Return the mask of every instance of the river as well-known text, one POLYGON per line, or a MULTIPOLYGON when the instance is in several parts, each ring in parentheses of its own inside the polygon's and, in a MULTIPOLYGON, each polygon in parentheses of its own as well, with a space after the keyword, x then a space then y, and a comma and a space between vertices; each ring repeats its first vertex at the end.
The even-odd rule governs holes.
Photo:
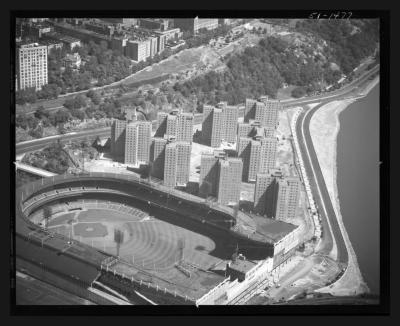
POLYGON ((366 96, 350 105, 340 114, 340 129, 337 144, 337 180, 341 212, 345 226, 356 254, 359 266, 364 279, 373 294, 379 294, 380 284, 380 240, 379 218, 380 214, 379 207, 379 83, 366 96))

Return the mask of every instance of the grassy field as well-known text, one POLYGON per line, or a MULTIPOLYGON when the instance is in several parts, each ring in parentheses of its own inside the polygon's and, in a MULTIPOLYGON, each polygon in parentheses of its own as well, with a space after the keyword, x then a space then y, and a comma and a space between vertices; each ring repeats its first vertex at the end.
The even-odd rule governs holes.
MULTIPOLYGON (((160 270, 172 268, 177 261, 183 256, 185 260, 201 266, 207 267, 220 260, 207 254, 215 249, 216 245, 212 239, 204 235, 192 231, 185 228, 151 216, 144 217, 138 214, 139 210, 133 215, 118 211, 106 209, 90 209, 79 212, 73 225, 72 238, 112 254, 116 254, 116 245, 114 241, 114 229, 118 229, 124 232, 124 239, 120 249, 120 258, 146 269, 156 269, 160 270), (179 243, 183 243, 183 248, 181 248, 179 243)), ((51 230, 69 236, 72 228, 66 223, 71 217, 65 218, 57 217, 57 225, 53 220, 51 230)))

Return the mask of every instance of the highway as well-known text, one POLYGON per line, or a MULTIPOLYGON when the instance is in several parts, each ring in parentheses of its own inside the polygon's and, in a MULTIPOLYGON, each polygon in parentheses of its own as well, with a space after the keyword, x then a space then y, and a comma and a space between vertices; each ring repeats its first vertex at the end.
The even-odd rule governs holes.
POLYGON ((328 191, 321 171, 316 153, 312 141, 309 129, 310 120, 315 112, 326 103, 322 103, 310 110, 303 111, 298 118, 296 126, 296 132, 303 157, 306 172, 309 179, 314 199, 317 204, 318 210, 320 214, 322 222, 323 236, 323 246, 321 249, 320 253, 328 255, 332 249, 333 245, 332 235, 336 241, 338 253, 338 260, 344 263, 347 263, 347 250, 344 241, 328 191), (333 234, 329 231, 331 226, 333 234))
MULTIPOLYGON (((18 155, 33 151, 38 150, 47 146, 58 139, 63 141, 72 140, 82 140, 88 137, 110 137, 111 127, 104 127, 102 128, 88 130, 61 135, 38 139, 30 141, 18 143, 16 145, 16 155, 18 155)), ((369 71, 340 89, 327 94, 292 100, 282 101, 283 107, 286 108, 318 102, 326 102, 350 97, 356 94, 358 89, 358 85, 366 81, 370 76, 379 71, 379 64, 369 71)), ((202 120, 202 113, 194 114, 194 120, 193 124, 201 124, 202 120)), ((240 116, 244 116, 244 107, 242 107, 239 112, 240 116)), ((154 130, 156 127, 156 120, 152 121, 154 130)))
POLYGON ((347 250, 328 191, 326 185, 312 141, 309 127, 311 119, 314 113, 323 106, 334 99, 342 99, 352 97, 358 95, 359 86, 367 81, 371 74, 375 73, 379 67, 375 67, 357 80, 349 84, 345 91, 341 91, 333 97, 326 98, 320 102, 320 104, 311 109, 307 108, 302 102, 303 110, 298 119, 296 126, 296 132, 304 161, 305 169, 310 181, 311 189, 321 217, 323 230, 323 243, 320 254, 329 254, 333 246, 333 241, 332 236, 336 241, 338 255, 337 260, 342 263, 347 264, 348 258, 348 254, 347 250))

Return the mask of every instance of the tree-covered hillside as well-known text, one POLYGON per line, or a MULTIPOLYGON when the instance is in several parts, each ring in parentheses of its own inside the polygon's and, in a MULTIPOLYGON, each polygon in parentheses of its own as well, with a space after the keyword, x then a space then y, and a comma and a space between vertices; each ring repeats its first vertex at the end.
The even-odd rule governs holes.
POLYGON ((373 53, 379 40, 379 23, 374 20, 336 20, 305 20, 297 22, 295 31, 307 36, 307 42, 290 42, 278 37, 271 36, 261 40, 258 45, 248 48, 240 54, 236 54, 227 58, 227 69, 222 72, 210 72, 183 83, 175 84, 174 89, 180 92, 185 96, 193 95, 197 97, 199 104, 206 103, 215 104, 220 101, 227 101, 231 104, 243 103, 246 97, 252 98, 265 94, 274 98, 284 83, 299 86, 291 95, 296 96, 301 96, 308 92, 313 92, 338 81, 343 74, 349 74, 365 58, 373 53))

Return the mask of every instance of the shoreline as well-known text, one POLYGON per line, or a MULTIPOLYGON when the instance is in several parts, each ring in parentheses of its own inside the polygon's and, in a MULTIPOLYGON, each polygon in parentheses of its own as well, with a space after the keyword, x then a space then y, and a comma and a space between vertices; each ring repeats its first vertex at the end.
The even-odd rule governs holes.
POLYGON ((367 95, 379 82, 379 77, 370 82, 361 93, 361 96, 350 99, 330 102, 324 106, 314 114, 310 122, 310 132, 311 136, 321 168, 335 212, 341 232, 342 232, 349 258, 347 267, 341 278, 331 285, 318 290, 315 292, 330 293, 333 295, 342 296, 365 293, 369 293, 370 291, 362 276, 358 263, 356 254, 352 246, 343 222, 343 216, 341 215, 339 195, 337 183, 337 137, 340 130, 340 113, 346 109, 350 104, 367 95))

